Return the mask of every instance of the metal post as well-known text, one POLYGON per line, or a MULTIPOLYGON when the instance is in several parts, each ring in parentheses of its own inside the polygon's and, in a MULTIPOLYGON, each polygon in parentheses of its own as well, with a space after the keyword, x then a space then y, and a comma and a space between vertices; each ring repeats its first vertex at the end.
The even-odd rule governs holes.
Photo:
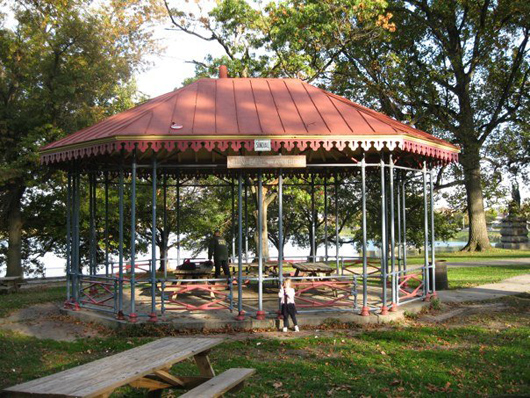
POLYGON ((96 275, 96 261, 95 225, 95 191, 96 177, 95 172, 89 172, 88 178, 89 180, 89 232, 89 261, 90 275, 96 275))
POLYGON ((249 242, 248 215, 248 185, 246 180, 245 181, 244 194, 245 196, 244 203, 244 207, 245 239, 245 261, 248 265, 249 261, 249 242))
POLYGON ((436 297, 435 276, 436 265, 435 262, 435 240, 434 217, 434 192, 433 171, 431 168, 430 173, 430 199, 431 221, 431 266, 432 272, 431 276, 432 278, 431 285, 432 295, 436 297))
POLYGON ((165 249, 165 255, 164 259, 160 259, 161 263, 163 260, 164 268, 164 279, 167 279, 168 255, 167 249, 168 245, 169 235, 167 220, 167 174, 164 170, 163 179, 163 244, 165 249))
MULTIPOLYGON (((398 252, 398 272, 401 273, 402 259, 402 239, 401 216, 401 174, 398 170, 397 193, 396 197, 397 201, 397 212, 398 234, 398 240, 397 244, 398 252)), ((399 278, 397 283, 399 284, 399 278)))
POLYGON ((80 252, 79 248, 80 244, 80 228, 79 230, 80 219, 79 215, 80 209, 80 172, 78 167, 76 167, 74 173, 73 208, 73 216, 74 220, 73 224, 74 232, 73 250, 74 254, 73 269, 73 279, 74 309, 79 309, 79 283, 81 262, 80 261, 80 252))
POLYGON ((327 171, 324 176, 324 235, 325 257, 325 261, 327 265, 328 259, 328 205, 327 184, 327 171))
POLYGON ((263 275, 262 234, 263 223, 262 220, 263 215, 262 194, 262 174, 261 169, 258 172, 258 268, 258 284, 259 282, 258 291, 258 304, 257 319, 261 320, 265 319, 265 313, 263 310, 263 275))
POLYGON ((339 208, 338 201, 339 196, 338 191, 338 176, 336 172, 335 171, 334 177, 335 199, 335 242, 336 248, 335 247, 336 262, 336 266, 337 272, 339 275, 339 223, 338 212, 339 208))
POLYGON ((390 311, 394 312, 397 311, 397 279, 395 261, 395 219, 394 196, 394 164, 392 154, 389 154, 389 185, 390 190, 389 194, 390 202, 390 236, 391 264, 392 298, 392 303, 390 311))
POLYGON ((181 258, 180 229, 180 170, 177 170, 176 177, 177 181, 176 182, 176 199, 177 205, 176 203, 177 210, 176 208, 177 216, 176 224, 177 244, 177 266, 180 266, 181 262, 181 258))
POLYGON ((283 171, 280 167, 279 171, 278 188, 278 210, 279 214, 278 223, 278 238, 279 242, 278 251, 278 260, 279 278, 279 282, 281 286, 283 279, 283 255, 284 257, 283 248, 283 195, 283 171))
POLYGON ((107 170, 104 174, 105 185, 104 189, 105 199, 105 229, 104 233, 105 237, 105 276, 108 277, 109 275, 109 175, 107 170))
POLYGON ((424 288, 425 300, 430 300, 429 285, 429 255, 428 248, 429 240, 428 217, 428 211, 427 188, 427 174, 426 163, 424 160, 422 172, 423 176, 423 189, 424 211, 424 288))
POLYGON ((315 203, 315 192, 314 174, 311 174, 311 232, 312 237, 311 240, 312 262, 315 263, 316 261, 316 226, 315 203))
POLYGON ((370 314, 367 302, 368 289, 367 284, 367 226, 366 203, 366 164, 365 157, 364 154, 361 163, 361 185, 362 207, 362 241, 363 275, 363 304, 361 312, 361 316, 366 316, 370 315, 370 314))
POLYGON ((243 172, 239 171, 238 180, 238 243, 238 314, 236 320, 245 320, 245 313, 242 308, 242 281, 243 283, 242 274, 242 267, 243 245, 242 232, 243 228, 242 203, 242 190, 243 188, 242 173, 243 172))
POLYGON ((234 180, 232 177, 231 182, 231 226, 232 254, 232 261, 235 261, 236 244, 235 233, 235 187, 234 180))
POLYGON ((119 201, 119 244, 118 249, 119 273, 118 296, 118 308, 117 319, 122 320, 124 319, 123 310, 123 262, 124 222, 124 176, 123 153, 122 151, 119 172, 119 183, 118 187, 119 201))
POLYGON ((156 157, 153 157, 152 164, 152 209, 151 248, 152 255, 151 258, 151 312, 149 315, 149 322, 158 322, 156 311, 156 236, 157 232, 156 228, 157 214, 156 208, 157 202, 156 200, 157 196, 157 162, 156 157))
POLYGON ((66 308, 70 302, 71 296, 71 285, 70 287, 71 279, 71 215, 71 201, 72 179, 71 171, 69 168, 67 178, 67 186, 66 209, 66 269, 66 279, 67 295, 67 299, 65 303, 66 308))
POLYGON ((403 270, 406 271, 407 269, 407 246, 406 223, 406 206, 405 175, 403 176, 402 189, 402 203, 403 231, 403 253, 402 251, 403 259, 403 270))
POLYGON ((136 322, 137 318, 135 303, 135 267, 136 245, 136 177, 137 171, 136 148, 135 148, 132 155, 131 178, 131 245, 130 250, 131 254, 130 263, 131 276, 130 281, 131 288, 130 309, 129 320, 132 322, 136 322))
POLYGON ((381 157, 380 165, 381 169, 381 258, 382 284, 382 300, 381 315, 385 315, 388 314, 387 299, 387 261, 386 220, 386 202, 385 179, 385 170, 384 155, 382 152, 381 157))

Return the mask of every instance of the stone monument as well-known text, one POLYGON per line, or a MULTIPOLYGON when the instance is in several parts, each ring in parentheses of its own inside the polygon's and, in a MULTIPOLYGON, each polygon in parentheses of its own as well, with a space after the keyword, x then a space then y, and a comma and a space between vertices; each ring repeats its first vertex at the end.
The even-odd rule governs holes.
POLYGON ((530 250, 530 243, 528 235, 527 221, 525 217, 522 217, 519 211, 519 206, 513 201, 509 208, 508 216, 503 219, 501 223, 501 228, 500 232, 501 236, 501 244, 496 247, 508 249, 525 250, 530 250))

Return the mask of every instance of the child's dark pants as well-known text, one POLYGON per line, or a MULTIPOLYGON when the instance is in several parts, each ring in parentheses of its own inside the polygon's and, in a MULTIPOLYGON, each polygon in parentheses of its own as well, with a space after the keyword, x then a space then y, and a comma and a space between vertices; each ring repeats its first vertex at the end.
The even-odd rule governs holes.
POLYGON ((296 309, 295 304, 282 304, 282 313, 284 321, 284 327, 288 328, 289 326, 289 322, 288 317, 290 316, 295 326, 297 325, 296 313, 296 309))

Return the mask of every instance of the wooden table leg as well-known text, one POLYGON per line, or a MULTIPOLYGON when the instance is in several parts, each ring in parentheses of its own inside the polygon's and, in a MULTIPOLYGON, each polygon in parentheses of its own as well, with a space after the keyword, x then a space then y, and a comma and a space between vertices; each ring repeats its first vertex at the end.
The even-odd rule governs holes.
POLYGON ((215 377, 215 373, 212 367, 208 356, 209 352, 210 351, 205 351, 194 356, 195 361, 199 369, 201 376, 208 377, 212 378, 215 377))

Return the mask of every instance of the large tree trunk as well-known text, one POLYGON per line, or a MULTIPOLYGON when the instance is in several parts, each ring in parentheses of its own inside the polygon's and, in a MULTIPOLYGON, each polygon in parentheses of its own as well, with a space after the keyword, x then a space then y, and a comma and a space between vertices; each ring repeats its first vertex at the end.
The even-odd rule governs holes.
POLYGON ((461 155, 461 160, 464 170, 464 175, 467 198, 469 222, 469 235, 468 242, 463 250, 468 251, 481 251, 490 249, 491 247, 489 240, 484 209, 484 205, 482 187, 482 180, 480 166, 480 161, 479 146, 471 145, 467 145, 465 151, 461 155))
MULTIPOLYGON (((269 259, 269 246, 268 229, 267 220, 268 208, 270 204, 274 201, 278 194, 274 192, 268 194, 269 189, 264 186, 262 189, 262 218, 261 222, 262 226, 262 240, 261 238, 262 246, 262 256, 265 262, 269 259)), ((257 229, 254 235, 255 244, 257 249, 259 242, 259 235, 257 229)), ((257 210, 253 213, 256 220, 256 225, 258 225, 258 212, 257 210)), ((253 190, 256 198, 256 204, 258 201, 258 190, 257 188, 253 190)))
POLYGON ((11 198, 7 216, 8 230, 7 272, 5 276, 23 276, 22 263, 22 227, 23 225, 21 209, 21 201, 25 188, 21 186, 14 187, 10 194, 11 198))

